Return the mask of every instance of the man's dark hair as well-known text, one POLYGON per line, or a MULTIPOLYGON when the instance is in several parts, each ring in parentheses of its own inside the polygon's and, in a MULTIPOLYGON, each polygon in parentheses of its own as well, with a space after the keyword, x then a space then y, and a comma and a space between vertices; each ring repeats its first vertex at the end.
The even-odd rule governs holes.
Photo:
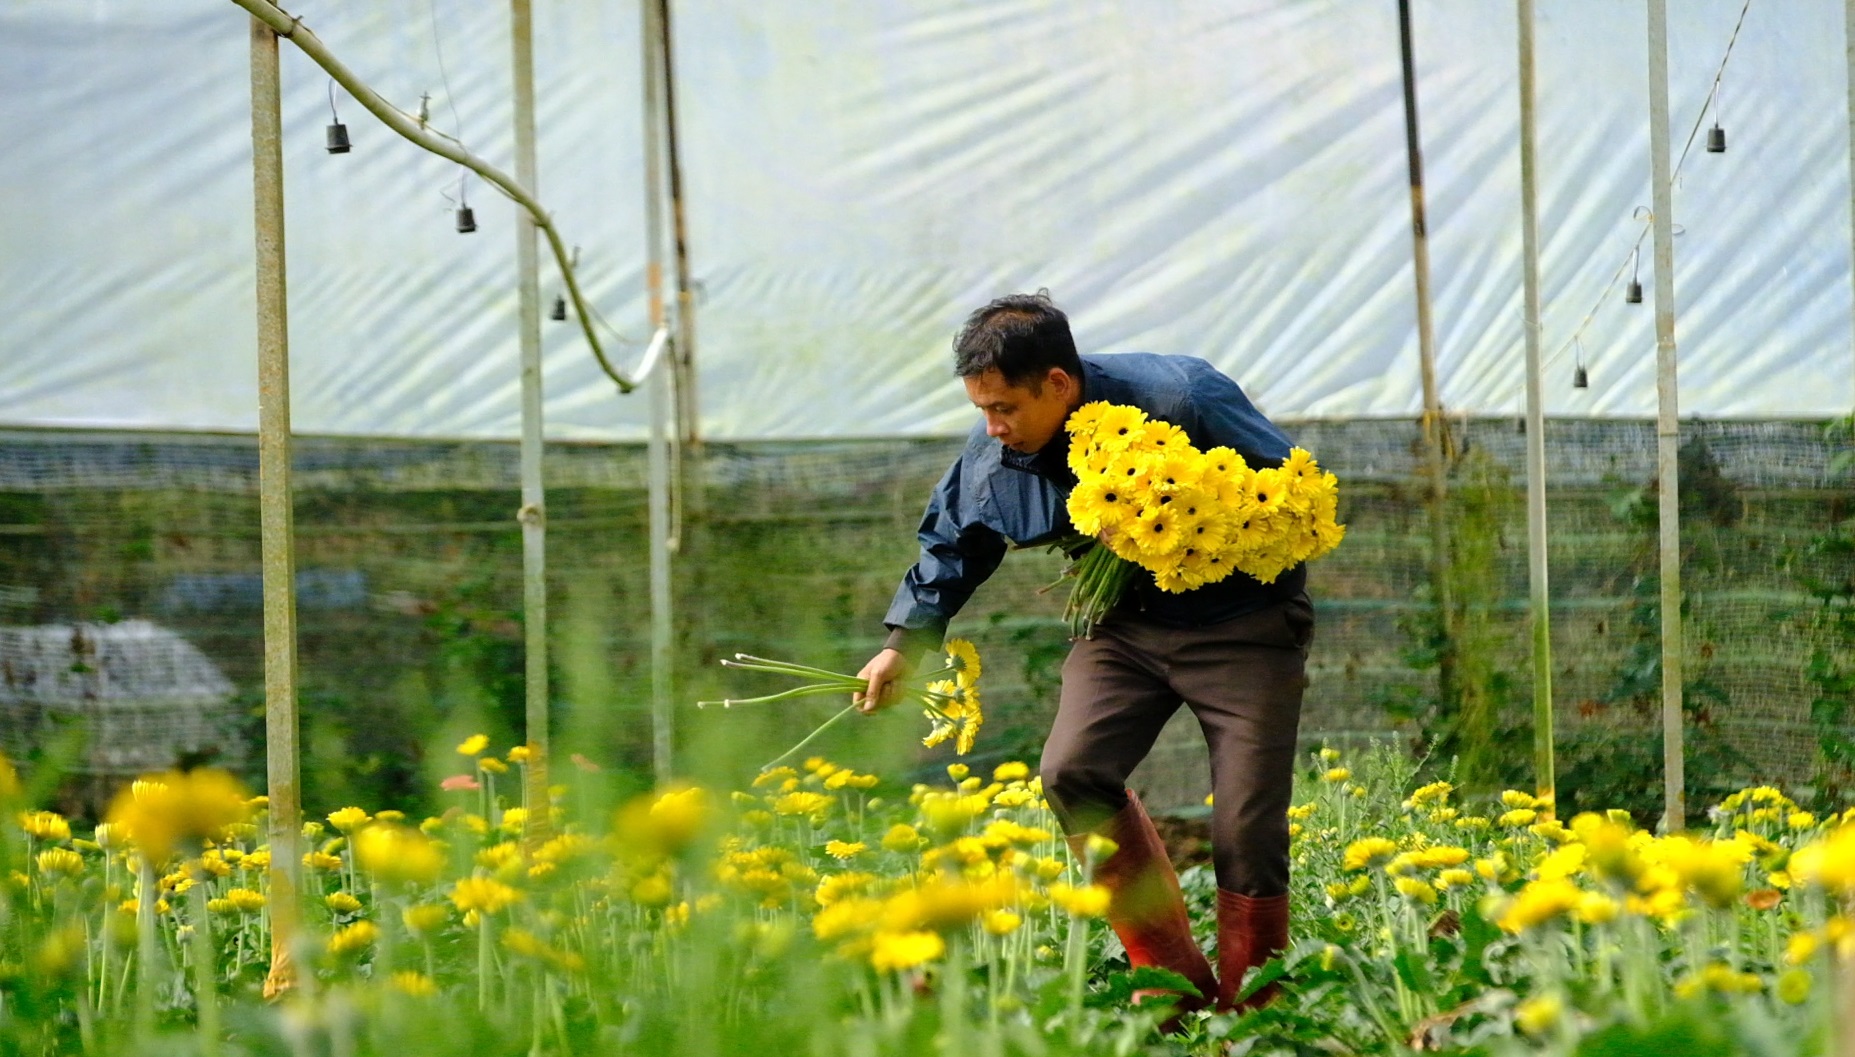
POLYGON ((956 373, 961 377, 975 377, 995 368, 1008 383, 1039 391, 1050 367, 1060 368, 1079 380, 1082 376, 1082 366, 1064 313, 1054 305, 1045 289, 1033 294, 1015 294, 998 298, 972 313, 953 340, 956 373))

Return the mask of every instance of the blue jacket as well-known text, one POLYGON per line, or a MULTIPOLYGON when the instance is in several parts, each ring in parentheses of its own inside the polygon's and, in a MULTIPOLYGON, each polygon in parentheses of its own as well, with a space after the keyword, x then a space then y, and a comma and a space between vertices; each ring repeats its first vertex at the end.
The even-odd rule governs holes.
MULTIPOLYGON (((1066 464, 1067 444, 1063 434, 1035 455, 1012 451, 987 435, 983 420, 970 433, 965 449, 936 487, 918 529, 921 556, 904 577, 883 622, 892 630, 887 643, 911 657, 941 645, 949 621, 999 565, 1010 546, 1037 546, 1073 533, 1063 502, 1076 481, 1066 464)), ((1291 452, 1289 439, 1256 409, 1237 384, 1200 358, 1139 353, 1083 356, 1083 400, 1131 405, 1182 428, 1201 451, 1221 444, 1236 450, 1252 466, 1278 465, 1291 452)), ((1176 595, 1159 590, 1149 573, 1137 576, 1116 614, 1138 615, 1168 627, 1197 627, 1224 621, 1298 595, 1305 589, 1305 567, 1296 567, 1267 586, 1239 572, 1218 583, 1176 595)))

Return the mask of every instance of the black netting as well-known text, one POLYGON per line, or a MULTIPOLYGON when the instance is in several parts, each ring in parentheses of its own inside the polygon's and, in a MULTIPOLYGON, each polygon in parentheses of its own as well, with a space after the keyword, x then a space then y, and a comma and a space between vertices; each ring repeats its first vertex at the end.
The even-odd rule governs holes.
MULTIPOLYGON (((48 710, 87 730, 96 763, 202 751, 255 771, 261 738, 262 660, 255 439, 17 431, 0 435, 0 618, 3 633, 5 747, 17 756, 44 742, 48 710), (134 706, 18 691, 20 674, 60 662, 18 644, 129 620, 193 652, 225 681, 213 696, 147 694, 134 706)), ((296 444, 299 625, 307 781, 384 797, 411 795, 442 761, 421 760, 420 750, 460 715, 514 734, 521 718, 521 576, 516 447, 512 444, 308 438, 296 444)), ((1407 420, 1291 423, 1289 432, 1342 478, 1347 542, 1311 574, 1320 620, 1303 728, 1306 739, 1437 738, 1485 782, 1529 780, 1531 755, 1523 429, 1511 419, 1451 423, 1451 582, 1462 613, 1453 707, 1439 708, 1430 534, 1417 432, 1407 420)), ((1848 576, 1847 558, 1812 545, 1851 513, 1855 487, 1822 423, 1697 421, 1682 425, 1687 662, 1696 768, 1708 780, 1813 781, 1823 728, 1821 654, 1848 647, 1826 629, 1812 585, 1848 576)), ((912 552, 919 507, 959 445, 956 440, 708 445, 691 470, 705 487, 686 498, 678 573, 680 702, 718 694, 728 681, 712 662, 739 649, 855 670, 878 643, 881 615, 912 552)), ((1653 423, 1559 420, 1548 427, 1554 658, 1562 773, 1593 788, 1651 753, 1658 672, 1653 423)), ((611 759, 642 768, 649 760, 644 458, 637 447, 558 444, 548 450, 550 598, 561 724, 599 719, 599 744, 611 759)), ((1061 568, 1049 554, 1012 557, 955 626, 985 651, 992 709, 983 751, 1035 758, 1066 646, 1057 593, 1037 593, 1061 568)), ((1139 779, 1162 804, 1195 801, 1205 783, 1201 744, 1183 713, 1139 779)), ((1653 799, 1660 772, 1633 775, 1653 799)))

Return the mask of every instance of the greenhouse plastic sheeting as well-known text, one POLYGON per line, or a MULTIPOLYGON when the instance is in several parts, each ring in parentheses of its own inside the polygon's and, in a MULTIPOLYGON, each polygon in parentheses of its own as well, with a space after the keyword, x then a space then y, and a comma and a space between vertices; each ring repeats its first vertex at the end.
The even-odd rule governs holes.
MULTIPOLYGON (((1411 416, 1421 408, 1396 10, 1391 0, 993 0, 885 2, 678 0, 674 13, 703 433, 733 439, 958 433, 973 417, 949 371, 948 340, 966 311, 996 294, 1047 286, 1072 315, 1084 351, 1144 350, 1204 355, 1239 379, 1269 413, 1286 416, 1411 416)), ((256 421, 247 15, 215 0, 10 0, 0 23, 0 425, 252 430, 256 421)), ((474 177, 462 183, 481 229, 453 232, 459 169, 398 139, 339 90, 332 99, 355 144, 346 156, 323 152, 331 82, 288 42, 282 45, 294 426, 312 433, 506 437, 519 432, 513 207, 474 177)), ((1843 5, 1752 3, 1719 96, 1729 150, 1687 153, 1674 195, 1682 412, 1713 417, 1830 416, 1855 406, 1843 5)), ((1548 413, 1644 417, 1655 409, 1653 307, 1624 304, 1619 281, 1650 198, 1644 5, 1565 0, 1543 5, 1538 23, 1539 143, 1548 413), (1580 350, 1592 385, 1570 386, 1580 350)), ((1514 4, 1487 0, 1418 0, 1415 33, 1430 207, 1438 372, 1451 411, 1514 414, 1524 406, 1514 4)), ((638 24, 635 4, 535 0, 541 197, 583 257, 584 277, 622 364, 640 355, 644 321, 638 24)), ((353 70, 405 110, 430 92, 432 124, 512 168, 508 9, 488 0, 289 4, 353 70)), ((547 431, 561 439, 640 436, 644 400, 619 397, 571 324, 545 323, 547 431)), ((1674 151, 1696 127, 1742 4, 1738 0, 1670 4, 1674 151)), ((551 301, 561 281, 547 264, 542 294, 551 301)), ((1648 239, 1639 274, 1654 298, 1648 239)))

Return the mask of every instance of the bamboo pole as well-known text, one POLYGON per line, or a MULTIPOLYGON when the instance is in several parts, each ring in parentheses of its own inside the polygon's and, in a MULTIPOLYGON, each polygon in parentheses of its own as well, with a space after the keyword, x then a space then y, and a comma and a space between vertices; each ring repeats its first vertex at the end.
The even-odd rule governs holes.
MULTIPOLYGON (((651 711, 654 781, 664 787, 673 776, 673 718, 674 654, 670 499, 672 486, 671 448, 675 443, 672 372, 653 362, 652 373, 642 380, 649 390, 650 428, 647 453, 650 580, 651 711)), ((667 339, 663 278, 664 222, 662 93, 664 85, 660 48, 664 37, 657 24, 659 9, 655 0, 641 4, 645 199, 646 277, 650 322, 658 343, 667 339)))
POLYGON ((264 989, 269 998, 295 986, 291 947, 299 927, 296 909, 301 836, 290 414, 280 80, 277 34, 264 22, 253 18, 249 28, 250 42, 259 403, 259 448, 268 836, 272 852, 269 869, 272 940, 271 963, 264 989))
MULTIPOLYGON (((524 769, 526 806, 525 842, 531 849, 548 838, 549 701, 545 499, 542 468, 544 449, 543 404, 537 235, 535 218, 519 210, 516 224, 522 432, 520 450, 521 506, 518 512, 523 542, 525 653, 525 740, 530 753, 524 769)), ((538 187, 531 0, 511 0, 516 180, 532 192, 538 187)))
POLYGON ((1662 718, 1664 738, 1665 832, 1677 832, 1685 827, 1684 782, 1683 679, 1684 644, 1681 605, 1678 469, 1679 431, 1672 228, 1672 186, 1670 156, 1667 49, 1667 0, 1648 0, 1650 126, 1657 352, 1659 532, 1662 644, 1662 718))
POLYGON ((1534 35, 1534 0, 1518 0, 1518 35, 1520 114, 1520 168, 1521 178, 1527 417, 1527 496, 1530 604, 1532 647, 1535 785, 1539 796, 1553 799, 1555 791, 1554 737, 1545 446, 1541 356, 1541 305, 1537 216, 1536 93, 1534 35))
POLYGON ((1425 196, 1409 0, 1399 0, 1398 7, 1413 239, 1413 268, 1423 401, 1422 433, 1425 447, 1431 538, 1432 575, 1443 640, 1439 664, 1439 695, 1446 705, 1457 701, 1455 652, 1459 638, 1451 572, 1446 507, 1446 464, 1443 415, 1435 367, 1425 196))

